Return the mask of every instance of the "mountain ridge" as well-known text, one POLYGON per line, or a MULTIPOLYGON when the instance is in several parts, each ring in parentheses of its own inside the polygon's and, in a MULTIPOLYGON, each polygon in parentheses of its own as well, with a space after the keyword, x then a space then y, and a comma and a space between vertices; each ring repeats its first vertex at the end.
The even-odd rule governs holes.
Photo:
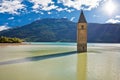
MULTIPOLYGON (((13 29, 5 30, 0 32, 0 36, 12 37, 16 37, 24 39, 27 41, 38 42, 76 42, 76 37, 77 23, 67 20, 69 19, 63 18, 59 19, 51 18, 45 18, 47 19, 43 19, 37 20, 29 24, 19 27, 17 27, 13 29)), ((120 43, 120 36, 119 38, 120 30, 120 24, 108 24, 92 23, 88 23, 88 42, 103 43, 120 43)))

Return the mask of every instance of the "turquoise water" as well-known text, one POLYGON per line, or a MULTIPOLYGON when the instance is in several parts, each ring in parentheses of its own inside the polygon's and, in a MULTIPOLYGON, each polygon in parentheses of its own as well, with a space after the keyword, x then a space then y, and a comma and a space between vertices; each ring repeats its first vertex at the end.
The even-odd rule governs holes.
POLYGON ((4 45, 0 45, 0 80, 120 80, 120 65, 119 60, 120 62, 120 44, 91 44, 93 43, 88 44, 88 52, 86 53, 77 53, 76 50, 76 43, 62 43, 58 42, 54 43, 35 43, 31 42, 33 43, 29 43, 26 45, 4 45))

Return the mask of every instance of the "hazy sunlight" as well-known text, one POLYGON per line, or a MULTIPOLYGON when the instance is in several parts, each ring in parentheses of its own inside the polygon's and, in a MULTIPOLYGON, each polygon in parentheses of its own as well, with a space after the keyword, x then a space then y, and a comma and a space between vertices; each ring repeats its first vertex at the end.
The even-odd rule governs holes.
POLYGON ((108 3, 107 1, 103 7, 104 11, 108 14, 110 15, 114 14, 117 7, 117 3, 116 5, 112 0, 109 0, 108 3))

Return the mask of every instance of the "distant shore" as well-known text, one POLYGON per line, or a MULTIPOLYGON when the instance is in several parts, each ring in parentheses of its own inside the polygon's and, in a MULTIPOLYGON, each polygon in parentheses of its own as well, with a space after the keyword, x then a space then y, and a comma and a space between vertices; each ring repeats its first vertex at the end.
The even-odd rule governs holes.
POLYGON ((4 46, 11 45, 15 46, 18 45, 28 45, 30 43, 24 42, 20 43, 0 43, 0 46, 4 46))

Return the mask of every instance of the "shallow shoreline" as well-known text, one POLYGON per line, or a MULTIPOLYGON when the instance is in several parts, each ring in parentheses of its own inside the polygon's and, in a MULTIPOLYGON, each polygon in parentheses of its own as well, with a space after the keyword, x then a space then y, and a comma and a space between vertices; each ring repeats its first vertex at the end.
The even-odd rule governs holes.
POLYGON ((6 46, 10 45, 14 46, 19 45, 28 45, 28 43, 0 43, 0 46, 6 46))

